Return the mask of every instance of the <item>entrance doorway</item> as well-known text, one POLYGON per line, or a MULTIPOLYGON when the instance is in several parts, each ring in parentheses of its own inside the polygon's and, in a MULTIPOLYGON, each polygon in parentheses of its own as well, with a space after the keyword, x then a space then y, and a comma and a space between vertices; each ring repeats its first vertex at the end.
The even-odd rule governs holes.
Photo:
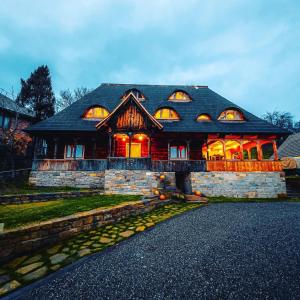
POLYGON ((176 172, 175 175, 176 183, 176 187, 184 193, 184 194, 188 194, 188 195, 192 194, 191 176, 190 172, 176 172))
POLYGON ((141 143, 131 143, 131 145, 128 143, 126 143, 126 157, 129 157, 129 154, 131 158, 140 158, 141 156, 141 143), (129 148, 130 146, 130 150, 129 152, 129 148))

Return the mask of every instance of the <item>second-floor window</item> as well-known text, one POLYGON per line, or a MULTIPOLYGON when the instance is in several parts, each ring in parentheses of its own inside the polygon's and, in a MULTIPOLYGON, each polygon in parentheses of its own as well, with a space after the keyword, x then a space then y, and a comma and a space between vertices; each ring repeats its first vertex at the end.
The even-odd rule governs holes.
POLYGON ((66 145, 65 150, 65 158, 68 159, 83 159, 84 157, 84 145, 79 145, 79 144, 77 145, 66 145))

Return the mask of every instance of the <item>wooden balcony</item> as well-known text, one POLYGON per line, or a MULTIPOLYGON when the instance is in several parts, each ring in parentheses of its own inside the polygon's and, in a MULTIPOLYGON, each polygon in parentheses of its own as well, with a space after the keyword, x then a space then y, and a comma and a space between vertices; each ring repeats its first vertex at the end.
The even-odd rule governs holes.
POLYGON ((32 166, 32 170, 35 171, 101 171, 107 169, 107 160, 105 159, 83 159, 79 160, 61 159, 38 159, 33 161, 32 166))
POLYGON ((108 159, 108 169, 127 170, 150 170, 151 166, 151 158, 131 158, 115 157, 111 157, 109 158, 108 159))
POLYGON ((202 160, 152 160, 152 171, 161 172, 205 172, 206 170, 206 161, 202 160))
POLYGON ((268 160, 262 161, 228 161, 221 160, 219 161, 207 161, 207 171, 221 171, 242 172, 275 172, 282 171, 282 167, 280 161, 266 161, 268 160))

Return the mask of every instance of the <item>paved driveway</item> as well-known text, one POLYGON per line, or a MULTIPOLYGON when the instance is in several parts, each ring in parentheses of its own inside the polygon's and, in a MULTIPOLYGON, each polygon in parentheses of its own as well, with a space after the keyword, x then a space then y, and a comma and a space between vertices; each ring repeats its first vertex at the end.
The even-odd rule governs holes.
POLYGON ((262 299, 299 299, 300 291, 300 203, 250 203, 248 204, 216 204, 189 212, 165 222, 146 232, 140 234, 107 251, 86 258, 69 267, 55 273, 43 280, 23 289, 12 295, 14 299, 164 299, 251 299, 255 298, 262 299))

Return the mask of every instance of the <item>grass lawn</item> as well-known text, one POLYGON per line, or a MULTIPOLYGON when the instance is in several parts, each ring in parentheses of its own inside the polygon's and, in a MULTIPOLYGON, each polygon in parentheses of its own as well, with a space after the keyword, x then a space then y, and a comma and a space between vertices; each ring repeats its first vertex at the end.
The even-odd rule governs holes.
POLYGON ((17 183, 6 183, 8 184, 4 184, 0 185, 0 195, 4 195, 25 194, 43 193, 60 192, 65 192, 74 191, 87 190, 87 189, 71 187, 39 187, 31 186, 27 184, 23 183, 15 184, 17 183))
POLYGON ((221 197, 208 197, 209 201, 209 203, 231 203, 235 202, 239 203, 244 202, 257 202, 255 203, 262 202, 283 202, 281 201, 288 202, 300 202, 300 198, 257 198, 237 198, 223 197, 219 196, 221 197))
POLYGON ((5 223, 4 227, 5 229, 17 227, 29 224, 48 220, 73 214, 73 213, 91 210, 97 208, 102 208, 114 206, 126 202, 139 200, 142 197, 134 195, 99 195, 95 196, 91 196, 75 198, 54 200, 55 201, 40 202, 34 203, 18 204, 0 205, 0 223, 5 223))

